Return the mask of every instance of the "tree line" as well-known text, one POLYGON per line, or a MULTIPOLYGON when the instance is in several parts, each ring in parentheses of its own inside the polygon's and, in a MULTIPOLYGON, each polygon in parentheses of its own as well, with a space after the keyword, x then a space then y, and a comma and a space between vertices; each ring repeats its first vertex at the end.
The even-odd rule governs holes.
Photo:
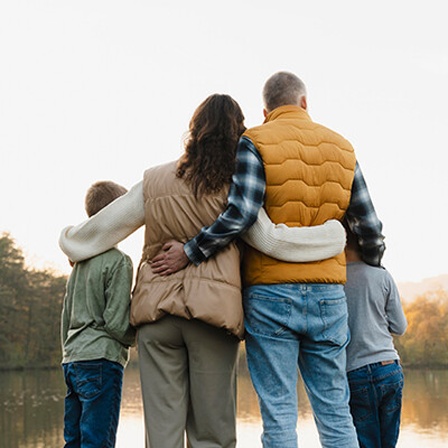
POLYGON ((47 367, 59 365, 61 359, 60 342, 60 316, 67 278, 50 271, 31 269, 26 266, 22 250, 16 246, 15 242, 9 234, 3 232, 0 236, 0 369, 22 368, 29 367, 47 367))
POLYGON ((428 292, 419 296, 412 302, 404 304, 403 308, 408 322, 408 327, 405 335, 395 339, 395 344, 402 360, 404 366, 425 368, 423 367, 444 368, 448 368, 448 291, 444 290, 428 292))
MULTIPOLYGON (((0 235, 0 369, 54 367, 59 366, 61 359, 60 336, 60 318, 67 277, 49 270, 38 270, 27 267, 22 251, 8 232, 0 235)), ((404 309, 408 322, 408 329, 405 335, 395 340, 404 367, 448 367, 448 291, 441 290, 434 292, 429 292, 404 305, 404 309)))

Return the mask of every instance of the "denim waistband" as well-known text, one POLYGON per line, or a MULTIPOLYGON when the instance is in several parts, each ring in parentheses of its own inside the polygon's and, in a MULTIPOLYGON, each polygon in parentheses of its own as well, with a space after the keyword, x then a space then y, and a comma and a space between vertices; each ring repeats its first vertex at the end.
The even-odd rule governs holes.
POLYGON ((354 372, 363 370, 369 370, 374 369, 381 366, 387 366, 385 365, 395 364, 399 365, 400 364, 400 360, 398 359, 394 359, 396 360, 389 360, 372 363, 358 368, 350 371, 350 372, 354 372))

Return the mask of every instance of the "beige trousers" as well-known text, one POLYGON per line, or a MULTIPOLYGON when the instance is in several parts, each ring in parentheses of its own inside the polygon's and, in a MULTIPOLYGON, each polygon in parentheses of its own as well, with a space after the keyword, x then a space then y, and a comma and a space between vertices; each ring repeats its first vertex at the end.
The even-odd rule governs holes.
POLYGON ((146 431, 146 448, 183 448, 186 434, 188 448, 232 448, 236 446, 236 368, 239 343, 238 339, 222 330, 196 320, 188 320, 172 316, 167 316, 156 322, 144 325, 138 329, 138 351, 146 431))

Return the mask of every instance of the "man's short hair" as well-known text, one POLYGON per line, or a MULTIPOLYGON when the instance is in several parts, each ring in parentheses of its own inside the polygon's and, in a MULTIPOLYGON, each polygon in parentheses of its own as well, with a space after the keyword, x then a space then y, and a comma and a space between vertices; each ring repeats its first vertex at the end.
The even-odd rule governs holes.
POLYGON ((127 189, 124 187, 111 181, 98 181, 91 185, 86 193, 85 202, 85 209, 89 217, 95 215, 96 213, 119 197, 127 193, 127 189))
POLYGON ((306 85, 295 75, 293 73, 281 71, 274 74, 266 81, 263 90, 263 98, 265 109, 269 112, 280 106, 289 105, 300 105, 300 99, 304 96, 306 96, 306 85))

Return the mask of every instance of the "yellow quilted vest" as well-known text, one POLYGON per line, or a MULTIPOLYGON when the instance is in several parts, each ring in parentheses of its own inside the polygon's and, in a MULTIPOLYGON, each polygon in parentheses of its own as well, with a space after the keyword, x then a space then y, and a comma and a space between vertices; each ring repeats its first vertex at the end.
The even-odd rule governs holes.
MULTIPOLYGON (((262 157, 266 176, 265 209, 274 223, 284 223, 290 226, 306 226, 319 225, 330 219, 342 219, 349 204, 356 160, 351 144, 341 136, 327 128, 312 121, 305 110, 296 106, 282 106, 271 112, 267 117, 263 125, 247 130, 244 135, 252 141, 262 157)), ((341 254, 333 258, 317 262, 299 263, 282 262, 267 256, 248 246, 244 252, 243 277, 245 285, 289 283, 346 283, 345 255, 341 254)))

